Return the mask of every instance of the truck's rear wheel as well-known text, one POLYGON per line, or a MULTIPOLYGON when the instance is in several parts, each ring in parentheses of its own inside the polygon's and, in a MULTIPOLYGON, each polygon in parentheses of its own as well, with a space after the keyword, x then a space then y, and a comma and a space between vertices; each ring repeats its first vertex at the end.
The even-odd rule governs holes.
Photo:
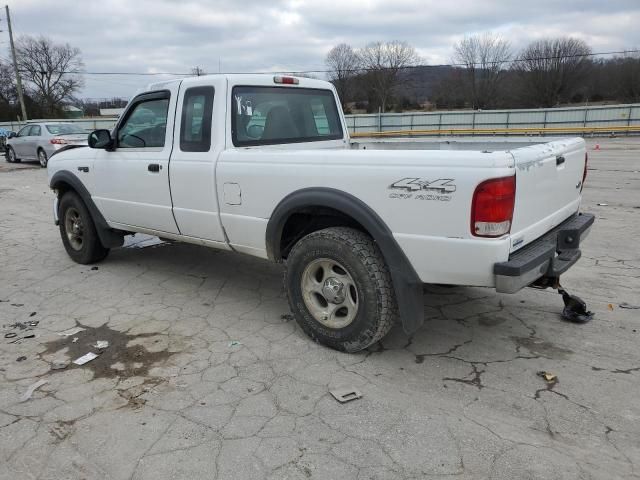
POLYGON ((290 306, 300 327, 313 339, 334 349, 349 352, 357 352, 380 340, 391 328, 397 316, 397 307, 390 274, 380 251, 373 240, 363 232, 347 227, 334 227, 311 233, 297 242, 288 256, 285 280, 290 306))
POLYGON ((105 258, 110 250, 102 246, 99 238, 92 218, 84 203, 76 193, 72 192, 67 192, 61 198, 59 208, 59 227, 62 240, 65 248, 69 256, 76 262, 82 264, 89 264, 97 262, 105 258))

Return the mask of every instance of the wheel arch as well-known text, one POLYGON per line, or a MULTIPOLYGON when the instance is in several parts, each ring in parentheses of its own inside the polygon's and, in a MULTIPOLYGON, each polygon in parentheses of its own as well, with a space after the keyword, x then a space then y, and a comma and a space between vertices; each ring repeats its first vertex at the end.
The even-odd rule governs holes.
POLYGON ((331 188, 313 187, 299 190, 288 195, 276 206, 268 222, 266 232, 266 245, 268 257, 275 261, 282 261, 293 244, 303 236, 314 231, 333 226, 351 226, 367 233, 378 245, 390 271, 397 300, 400 317, 405 331, 412 334, 424 323, 423 285, 413 267, 386 224, 373 209, 356 197, 346 192, 331 188), (301 213, 310 217, 312 226, 303 225, 296 238, 284 236, 293 218, 301 213), (314 212, 336 217, 340 223, 314 222, 314 212), (283 245, 283 239, 290 240, 291 245, 283 245))
MULTIPOLYGON (((111 228, 93 201, 89 192, 79 178, 72 173, 66 170, 62 170, 55 173, 52 177, 49 183, 50 188, 56 191, 59 200, 67 192, 71 191, 77 194, 83 201, 92 217, 100 241, 105 248, 111 248, 121 246, 124 241, 124 234, 111 228)), ((57 216, 60 218, 60 211, 57 216)))

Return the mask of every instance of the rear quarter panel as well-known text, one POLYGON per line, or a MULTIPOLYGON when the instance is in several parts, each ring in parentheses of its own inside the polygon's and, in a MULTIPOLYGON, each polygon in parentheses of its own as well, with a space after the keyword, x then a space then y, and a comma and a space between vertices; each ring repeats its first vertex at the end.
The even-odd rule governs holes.
POLYGON ((508 258, 509 238, 483 240, 470 236, 470 205, 475 186, 486 179, 513 174, 513 158, 506 152, 399 151, 328 149, 266 149, 257 147, 227 150, 221 154, 217 168, 217 189, 220 196, 221 218, 230 242, 235 249, 266 258, 266 225, 278 203, 291 192, 310 187, 327 187, 350 193, 371 207, 387 225, 424 282, 434 282, 491 286, 493 282, 492 265, 508 258), (224 199, 225 183, 237 183, 241 191, 241 205, 231 205, 224 199))

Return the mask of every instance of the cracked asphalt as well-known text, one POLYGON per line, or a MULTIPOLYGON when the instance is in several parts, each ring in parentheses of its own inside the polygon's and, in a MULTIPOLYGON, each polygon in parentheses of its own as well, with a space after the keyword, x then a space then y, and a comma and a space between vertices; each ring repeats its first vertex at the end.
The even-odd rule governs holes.
POLYGON ((292 321, 282 287, 282 267, 261 260, 185 244, 169 243, 118 249, 96 267, 76 265, 67 257, 51 217, 52 195, 46 187, 46 172, 32 165, 9 165, 0 161, 0 475, 0 479, 446 479, 589 479, 638 478, 640 471, 640 310, 620 308, 621 303, 640 305, 640 139, 619 139, 590 141, 590 168, 582 210, 595 213, 598 220, 583 248, 583 259, 563 277, 563 287, 585 299, 596 318, 584 326, 567 323, 560 318, 562 300, 555 292, 528 289, 512 296, 481 288, 426 286, 424 297, 426 324, 410 338, 397 327, 380 343, 359 354, 340 354, 311 342, 292 321), (357 387, 363 398, 341 405, 328 392, 335 387, 357 387), (81 367, 68 362, 92 350, 100 356, 81 367), (37 381, 46 381, 24 402, 22 396, 37 381), (550 384, 536 374, 543 370, 558 376, 550 384), (106 350, 92 347, 98 339, 110 341, 106 350))

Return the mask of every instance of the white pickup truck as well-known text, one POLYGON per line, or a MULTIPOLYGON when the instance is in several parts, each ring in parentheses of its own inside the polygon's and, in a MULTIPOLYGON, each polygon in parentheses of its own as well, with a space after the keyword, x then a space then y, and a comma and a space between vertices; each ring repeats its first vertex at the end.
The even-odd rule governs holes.
POLYGON ((398 318, 407 332, 413 332, 424 322, 423 283, 494 287, 499 292, 513 293, 528 285, 557 286, 559 276, 580 258, 580 244, 593 222, 593 215, 578 213, 587 163, 584 140, 577 138, 554 140, 467 140, 351 141, 336 93, 331 83, 314 79, 267 75, 212 75, 153 84, 132 99, 113 130, 97 130, 89 135, 89 147, 72 148, 52 156, 48 165, 49 183, 55 194, 54 213, 66 251, 74 261, 85 264, 103 260, 111 248, 122 246, 124 236, 139 232, 286 263, 285 283, 291 308, 300 327, 317 342, 348 352, 360 351, 383 337, 398 318))

